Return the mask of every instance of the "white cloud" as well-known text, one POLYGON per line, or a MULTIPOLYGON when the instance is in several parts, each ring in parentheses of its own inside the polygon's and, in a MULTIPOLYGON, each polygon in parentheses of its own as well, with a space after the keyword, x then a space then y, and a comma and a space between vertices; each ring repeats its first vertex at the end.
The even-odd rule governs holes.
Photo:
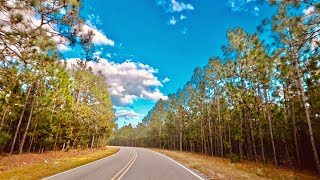
POLYGON ((116 112, 116 116, 119 118, 132 119, 137 119, 143 117, 143 115, 137 113, 132 110, 119 110, 116 112))
POLYGON ((163 82, 161 83, 165 83, 170 81, 171 80, 167 77, 161 81, 163 82))
MULTIPOLYGON (((16 9, 8 12, 0 13, 0 26, 2 26, 2 30, 7 31, 7 32, 12 31, 12 28, 5 23, 4 22, 8 21, 10 16, 17 14, 22 14, 24 17, 22 22, 17 24, 18 29, 28 31, 36 29, 40 27, 45 30, 48 36, 57 43, 57 47, 60 52, 70 51, 71 49, 69 46, 70 43, 68 39, 63 36, 58 35, 57 25, 53 22, 46 22, 46 20, 44 25, 37 16, 36 12, 31 9, 27 9, 19 10, 16 9)), ((97 45, 107 45, 114 46, 115 43, 104 35, 102 31, 99 31, 96 27, 92 25, 90 21, 87 21, 86 24, 79 25, 79 27, 72 27, 75 28, 79 28, 84 30, 77 35, 84 35, 90 31, 92 31, 94 35, 93 36, 93 43, 97 45)), ((7 3, 14 6, 15 0, 9 0, 7 3)), ((66 15, 65 9, 63 9, 59 12, 64 16, 66 15)), ((44 2, 45 5, 51 5, 50 2, 44 2)), ((93 18, 98 19, 95 15, 93 18)))
POLYGON ((311 6, 303 10, 303 12, 305 15, 309 15, 315 11, 315 10, 314 6, 311 6))
MULTIPOLYGON (((0 25, 2 30, 6 32, 15 32, 15 33, 23 31, 30 31, 41 28, 43 30, 44 30, 48 37, 49 37, 58 44, 57 45, 58 50, 62 52, 71 50, 69 46, 68 48, 69 40, 62 36, 58 35, 59 34, 57 31, 57 26, 54 22, 50 22, 44 21, 44 23, 41 22, 41 19, 38 18, 36 12, 31 9, 14 9, 8 12, 4 11, 5 12, 0 13, 0 25), (23 20, 19 23, 15 24, 15 28, 12 28, 9 23, 6 22, 10 21, 10 16, 19 15, 23 15, 23 20)), ((10 6, 14 7, 15 5, 15 1, 13 0, 8 0, 7 2, 10 6)), ((18 53, 19 49, 15 46, 10 47, 17 50, 18 53)), ((61 14, 62 15, 64 15, 62 10, 61 14)), ((1 47, 0 47, 1 50, 3 48, 1 47)))
POLYGON ((157 0, 157 4, 158 6, 162 6, 166 11, 166 12, 170 12, 172 13, 177 12, 188 11, 186 10, 190 11, 195 9, 193 5, 189 3, 179 2, 175 0, 157 0))
MULTIPOLYGON (((159 87, 162 87, 162 83, 158 79, 155 74, 159 71, 145 64, 128 61, 122 63, 118 63, 110 61, 101 58, 98 63, 93 62, 89 62, 88 65, 92 68, 94 72, 101 71, 106 77, 107 82, 110 87, 109 91, 114 105, 117 106, 126 106, 133 103, 136 99, 144 99, 151 100, 155 101, 159 99, 167 99, 167 97, 160 91, 159 87)), ((76 59, 68 59, 69 64, 76 64, 76 59)))
POLYGON ((102 53, 103 49, 99 50, 101 51, 97 51, 92 54, 96 57, 100 57, 100 56, 102 53))
MULTIPOLYGON (((312 31, 316 33, 313 34, 313 38, 312 38, 310 43, 309 45, 312 50, 314 50, 319 47, 320 41, 320 35, 319 31, 320 27, 318 26, 314 26, 316 27, 313 27, 312 31)), ((316 11, 316 10, 314 6, 312 6, 305 8, 303 11, 303 12, 305 15, 305 17, 303 17, 304 21, 307 22, 312 19, 316 17, 319 14, 314 12, 316 11)))
POLYGON ((180 20, 188 19, 187 18, 187 16, 181 15, 180 16, 180 20))
POLYGON ((62 44, 58 44, 57 47, 60 52, 64 52, 69 51, 72 49, 66 45, 62 44))
POLYGON ((188 11, 192 11, 195 9, 193 5, 192 4, 183 2, 185 0, 156 0, 158 6, 160 6, 164 8, 165 12, 171 14, 175 16, 171 16, 171 17, 168 22, 168 25, 174 25, 179 21, 184 20, 188 17, 185 15, 188 11))
POLYGON ((257 17, 259 14, 260 9, 258 7, 254 7, 254 13, 257 17))
POLYGON ((93 13, 91 15, 90 13, 87 17, 88 21, 93 22, 94 22, 95 25, 102 25, 102 21, 99 15, 97 15, 93 13))
POLYGON ((228 0, 227 2, 227 6, 229 6, 231 8, 232 12, 243 12, 250 13, 254 15, 259 15, 259 11, 260 11, 259 7, 257 7, 257 4, 258 0, 228 0))
POLYGON ((171 3, 172 3, 171 7, 172 5, 172 11, 175 12, 180 12, 186 10, 194 10, 194 8, 192 4, 187 4, 180 2, 182 3, 177 2, 176 0, 172 0, 171 3))
POLYGON ((146 99, 155 100, 164 99, 162 100, 167 100, 167 96, 164 96, 162 92, 159 92, 161 91, 157 88, 152 92, 146 90, 142 90, 142 97, 145 97, 146 99))
POLYGON ((106 37, 103 33, 103 32, 97 29, 89 23, 87 21, 87 24, 84 24, 80 26, 81 31, 82 30, 79 34, 80 35, 84 35, 91 31, 93 32, 92 42, 97 45, 107 45, 114 46, 115 44, 116 43, 112 40, 106 37))
POLYGON ((177 22, 173 16, 172 16, 170 20, 169 19, 169 24, 174 25, 177 23, 177 22))

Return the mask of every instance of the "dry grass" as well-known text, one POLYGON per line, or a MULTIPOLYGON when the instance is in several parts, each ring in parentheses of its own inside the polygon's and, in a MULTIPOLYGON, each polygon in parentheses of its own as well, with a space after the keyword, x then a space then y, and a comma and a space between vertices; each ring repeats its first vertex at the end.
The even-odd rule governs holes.
POLYGON ((231 163, 229 159, 224 158, 210 157, 194 153, 173 151, 158 149, 152 149, 166 155, 191 168, 201 172, 211 179, 251 179, 274 179, 278 180, 297 179, 320 179, 320 177, 308 172, 295 171, 290 169, 285 169, 281 168, 275 169, 272 165, 256 164, 252 162, 247 162, 231 163))
POLYGON ((0 179, 38 179, 62 172, 72 168, 86 164, 113 154, 119 151, 119 148, 113 147, 108 147, 104 148, 92 150, 80 150, 82 151, 73 150, 66 152, 57 151, 53 152, 46 152, 42 154, 28 154, 8 156, 9 155, 0 155, 0 179))

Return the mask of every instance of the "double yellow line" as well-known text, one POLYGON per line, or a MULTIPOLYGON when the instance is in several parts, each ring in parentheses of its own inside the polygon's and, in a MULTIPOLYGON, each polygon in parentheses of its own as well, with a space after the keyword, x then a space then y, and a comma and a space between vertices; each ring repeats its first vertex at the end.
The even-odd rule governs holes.
POLYGON ((135 150, 134 155, 130 161, 126 164, 126 166, 121 169, 111 180, 121 180, 121 179, 126 173, 128 171, 135 161, 137 157, 137 153, 135 150))

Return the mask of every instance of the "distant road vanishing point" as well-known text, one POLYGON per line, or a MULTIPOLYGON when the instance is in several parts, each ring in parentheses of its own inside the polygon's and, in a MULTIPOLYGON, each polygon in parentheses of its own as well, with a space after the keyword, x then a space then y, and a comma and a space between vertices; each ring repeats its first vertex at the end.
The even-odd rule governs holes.
POLYGON ((148 149, 131 147, 119 147, 120 151, 115 154, 97 161, 60 173, 49 177, 45 178, 45 180, 121 180, 189 180, 203 180, 207 178, 204 175, 187 168, 177 162, 166 156, 148 149))

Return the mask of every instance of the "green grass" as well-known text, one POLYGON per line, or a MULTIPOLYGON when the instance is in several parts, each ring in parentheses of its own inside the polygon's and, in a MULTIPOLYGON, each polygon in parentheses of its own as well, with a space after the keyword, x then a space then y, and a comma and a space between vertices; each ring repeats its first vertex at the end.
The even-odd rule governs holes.
POLYGON ((29 166, 21 167, 16 167, 6 172, 0 172, 0 179, 22 179, 26 180, 31 179, 38 179, 50 176, 70 169, 89 163, 103 158, 111 155, 119 151, 119 148, 113 147, 109 147, 106 149, 95 151, 91 153, 89 152, 88 154, 69 157, 58 158, 53 161, 47 162, 36 163, 29 166))

